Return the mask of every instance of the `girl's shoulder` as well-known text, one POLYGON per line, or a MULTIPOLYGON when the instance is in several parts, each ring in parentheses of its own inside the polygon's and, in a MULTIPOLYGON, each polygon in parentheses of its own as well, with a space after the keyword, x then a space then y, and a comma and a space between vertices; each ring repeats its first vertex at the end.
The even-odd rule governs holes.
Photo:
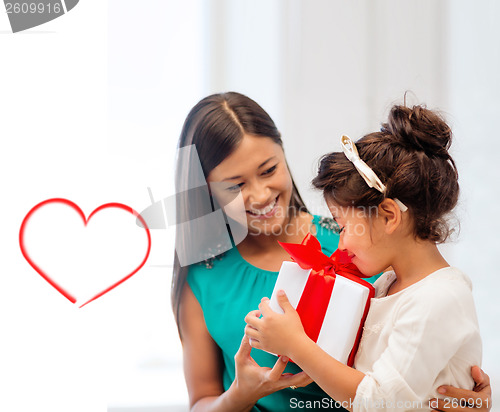
POLYGON ((455 267, 446 267, 435 271, 421 280, 394 294, 387 296, 387 292, 392 284, 396 279, 396 275, 394 271, 385 272, 374 284, 376 291, 376 297, 381 298, 398 300, 399 299, 415 304, 419 302, 426 306, 432 307, 437 306, 445 306, 461 302, 465 303, 472 298, 472 283, 467 275, 455 267))
POLYGON ((452 294, 471 294, 472 290, 472 283, 469 277, 463 272, 457 268, 453 267, 445 267, 435 271, 426 277, 421 281, 416 283, 414 286, 420 285, 420 288, 415 289, 423 289, 420 293, 424 293, 427 295, 431 294, 437 297, 438 296, 442 297, 443 292, 449 295, 452 294))

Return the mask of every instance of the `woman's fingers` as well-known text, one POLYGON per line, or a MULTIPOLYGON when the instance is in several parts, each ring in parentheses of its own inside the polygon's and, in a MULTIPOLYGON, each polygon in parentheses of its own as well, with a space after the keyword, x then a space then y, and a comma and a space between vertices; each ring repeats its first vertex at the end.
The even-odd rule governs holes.
POLYGON ((478 366, 474 365, 471 369, 471 374, 475 382, 474 392, 480 392, 487 388, 486 392, 490 397, 491 395, 490 377, 478 366))
POLYGON ((289 359, 287 357, 281 356, 280 356, 273 367, 269 372, 269 379, 275 381, 279 380, 283 373, 285 369, 289 359))
POLYGON ((463 401, 464 402, 475 403, 473 404, 481 405, 482 402, 487 402, 486 398, 480 393, 468 390, 445 385, 438 388, 438 392, 442 394, 448 398, 455 398, 457 402, 463 401))
POLYGON ((235 355, 235 361, 237 362, 247 358, 250 357, 250 354, 252 347, 250 344, 248 336, 244 335, 237 353, 235 355))
POLYGON ((450 397, 446 399, 434 399, 430 400, 429 404, 432 409, 437 411, 448 412, 485 412, 491 409, 491 398, 483 398, 478 395, 474 396, 472 391, 464 391, 467 392, 464 397, 450 397))
POLYGON ((429 403, 430 407, 435 411, 446 412, 485 412, 490 410, 491 404, 488 408, 483 402, 475 403, 473 399, 468 400, 464 399, 461 400, 457 399, 452 399, 432 399, 429 403))
POLYGON ((482 371, 478 366, 471 367, 471 373, 476 385, 472 391, 445 385, 439 387, 437 391, 448 399, 432 399, 429 404, 434 410, 452 412, 473 411, 478 412, 482 411, 485 412, 491 410, 491 389, 489 376, 482 371))
POLYGON ((284 374, 280 380, 280 382, 283 384, 282 388, 285 388, 291 386, 300 387, 304 387, 308 385, 314 381, 304 372, 300 372, 291 376, 284 376, 284 374))
POLYGON ((455 404, 456 408, 452 409, 452 405, 451 402, 445 400, 439 399, 431 399, 429 403, 429 405, 432 409, 433 411, 448 412, 462 412, 467 411, 467 409, 460 407, 459 404, 455 404))

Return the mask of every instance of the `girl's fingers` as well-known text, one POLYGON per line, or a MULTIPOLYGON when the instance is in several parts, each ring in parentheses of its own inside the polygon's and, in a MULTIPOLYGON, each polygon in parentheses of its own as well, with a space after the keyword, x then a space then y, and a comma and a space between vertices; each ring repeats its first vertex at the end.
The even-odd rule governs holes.
POLYGON ((259 341, 253 338, 250 338, 249 340, 252 348, 258 349, 262 349, 262 346, 259 341))
POLYGON ((287 297, 285 292, 283 290, 279 290, 277 294, 277 300, 280 306, 286 314, 287 310, 294 309, 292 305, 290 303, 287 297))
POLYGON ((268 316, 274 313, 276 313, 270 308, 269 304, 270 300, 266 298, 266 299, 263 298, 260 303, 259 306, 259 308, 261 312, 264 317, 268 316))
POLYGON ((250 312, 249 312, 244 319, 246 323, 254 327, 255 327, 259 324, 261 312, 259 310, 255 310, 250 312))
MULTIPOLYGON (((254 328, 249 325, 248 324, 245 328, 245 335, 250 339, 258 340, 259 338, 259 332, 254 328)), ((254 347, 253 344, 252 347, 254 347)))

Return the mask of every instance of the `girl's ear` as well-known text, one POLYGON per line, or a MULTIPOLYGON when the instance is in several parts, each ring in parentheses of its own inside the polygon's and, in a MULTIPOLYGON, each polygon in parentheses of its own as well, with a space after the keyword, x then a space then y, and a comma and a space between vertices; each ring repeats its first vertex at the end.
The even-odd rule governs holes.
POLYGON ((399 207, 396 202, 392 199, 386 198, 379 204, 378 208, 379 216, 383 219, 383 223, 385 227, 386 234, 392 234, 400 225, 402 221, 402 213, 399 207))

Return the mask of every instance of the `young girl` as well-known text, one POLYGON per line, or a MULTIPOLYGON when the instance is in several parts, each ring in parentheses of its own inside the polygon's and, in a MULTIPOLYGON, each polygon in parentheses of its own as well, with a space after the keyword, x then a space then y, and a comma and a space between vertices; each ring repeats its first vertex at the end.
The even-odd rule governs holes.
POLYGON ((290 357, 324 390, 346 408, 354 411, 397 410, 430 410, 429 399, 441 396, 436 389, 441 385, 452 385, 470 389, 475 385, 470 376, 471 366, 481 363, 481 341, 469 280, 465 274, 450 266, 440 253, 436 244, 445 241, 450 232, 445 219, 457 203, 459 191, 457 169, 447 150, 451 143, 451 129, 437 114, 420 106, 412 107, 394 106, 381 131, 366 135, 355 144, 345 135, 341 141, 343 152, 328 154, 322 160, 314 185, 322 190, 332 215, 341 228, 339 248, 347 251, 362 273, 370 277, 389 267, 394 268, 375 281, 376 297, 372 301, 353 369, 341 363, 328 355, 305 334, 298 315, 282 292, 277 295, 285 314, 272 312, 265 298, 259 306, 260 311, 250 312, 245 319, 248 324, 245 330, 253 347, 290 357))

